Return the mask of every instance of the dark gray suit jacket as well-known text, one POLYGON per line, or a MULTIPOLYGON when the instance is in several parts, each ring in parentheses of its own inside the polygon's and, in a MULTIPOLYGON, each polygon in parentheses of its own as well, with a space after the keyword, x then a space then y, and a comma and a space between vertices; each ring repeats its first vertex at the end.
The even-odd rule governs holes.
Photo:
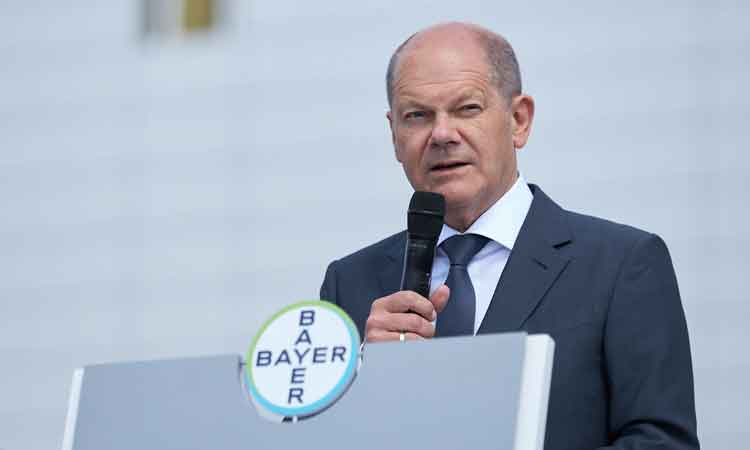
MULTIPOLYGON (((672 263, 664 242, 657 236, 634 228, 563 210, 537 187, 530 184, 534 199, 478 333, 492 333, 521 330, 550 334, 556 343, 545 450, 634 449, 699 449, 696 428, 692 369, 687 329, 672 263)), ((321 289, 321 298, 336 303, 351 315, 362 336, 372 301, 399 290, 406 233, 402 232, 330 264, 321 289)))

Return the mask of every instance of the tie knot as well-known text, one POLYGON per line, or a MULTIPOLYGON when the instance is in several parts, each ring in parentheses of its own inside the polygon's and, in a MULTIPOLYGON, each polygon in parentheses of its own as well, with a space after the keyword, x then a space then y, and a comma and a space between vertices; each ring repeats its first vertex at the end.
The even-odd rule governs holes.
POLYGON ((441 244, 441 248, 445 251, 452 265, 467 266, 469 262, 485 245, 490 239, 476 234, 465 234, 463 235, 455 235, 446 240, 441 244))

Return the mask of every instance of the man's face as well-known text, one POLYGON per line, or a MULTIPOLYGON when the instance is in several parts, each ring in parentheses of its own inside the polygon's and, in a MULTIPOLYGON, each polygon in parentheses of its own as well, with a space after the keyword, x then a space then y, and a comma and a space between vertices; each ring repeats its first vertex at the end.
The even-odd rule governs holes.
POLYGON ((447 212, 446 221, 453 226, 451 220, 462 222, 461 216, 467 216, 468 225, 503 195, 512 185, 516 178, 517 166, 513 132, 515 125, 511 107, 498 91, 492 80, 484 51, 471 37, 451 39, 424 39, 405 49, 401 56, 393 85, 393 104, 388 116, 392 132, 396 155, 414 189, 441 193, 446 198, 447 212))

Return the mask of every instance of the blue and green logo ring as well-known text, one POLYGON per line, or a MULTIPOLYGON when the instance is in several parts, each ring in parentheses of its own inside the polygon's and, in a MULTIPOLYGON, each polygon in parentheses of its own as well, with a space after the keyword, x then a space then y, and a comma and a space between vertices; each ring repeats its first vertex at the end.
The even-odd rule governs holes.
POLYGON ((331 406, 348 388, 355 377, 359 359, 360 341, 359 333, 354 323, 347 313, 335 304, 322 300, 311 300, 298 302, 284 307, 265 322, 255 336, 248 350, 246 357, 245 375, 246 385, 252 398, 265 410, 277 415, 285 417, 304 417, 313 415, 322 411, 331 406), (280 317, 291 311, 311 306, 318 308, 324 308, 334 313, 348 329, 351 349, 349 361, 343 375, 332 389, 320 399, 311 404, 299 407, 283 407, 272 403, 259 392, 253 377, 253 358, 258 342, 268 328, 280 317))

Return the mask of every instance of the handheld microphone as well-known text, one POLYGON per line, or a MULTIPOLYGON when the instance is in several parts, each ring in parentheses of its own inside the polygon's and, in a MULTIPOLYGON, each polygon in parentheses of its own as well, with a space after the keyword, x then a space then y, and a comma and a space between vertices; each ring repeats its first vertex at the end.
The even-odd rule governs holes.
POLYGON ((444 222, 445 208, 445 198, 440 194, 429 192, 416 191, 410 201, 407 218, 408 225, 406 246, 404 256, 404 265, 400 290, 411 290, 429 299, 431 272, 437 242, 444 222))

